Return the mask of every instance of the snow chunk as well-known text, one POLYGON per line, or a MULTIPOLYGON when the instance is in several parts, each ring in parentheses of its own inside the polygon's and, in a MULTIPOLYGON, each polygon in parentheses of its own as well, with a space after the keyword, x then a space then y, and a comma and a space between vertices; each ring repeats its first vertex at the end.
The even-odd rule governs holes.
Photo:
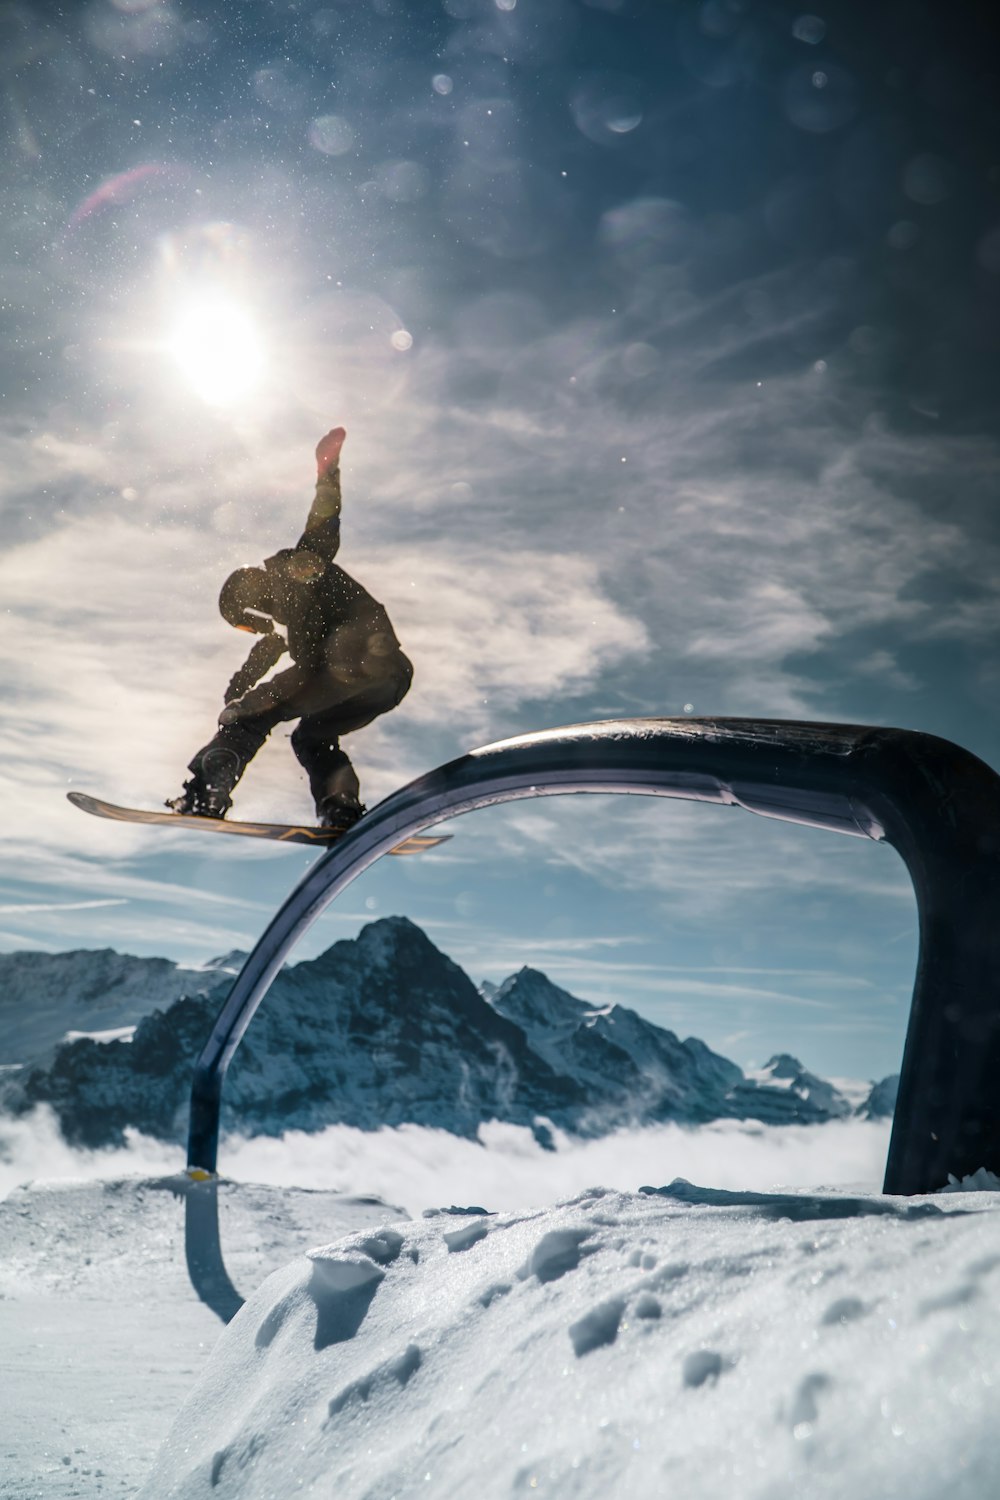
POLYGON ((975 1172, 964 1177, 960 1180, 949 1172, 947 1185, 939 1190, 940 1193, 978 1192, 986 1191, 991 1192, 1000 1191, 1000 1178, 983 1166, 975 1172))

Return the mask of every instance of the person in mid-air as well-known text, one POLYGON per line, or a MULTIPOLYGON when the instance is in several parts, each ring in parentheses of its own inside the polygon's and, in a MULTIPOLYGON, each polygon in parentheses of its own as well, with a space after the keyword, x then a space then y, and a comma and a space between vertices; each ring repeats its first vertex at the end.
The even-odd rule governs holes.
POLYGON ((333 561, 339 549, 341 498, 339 459, 346 430, 335 427, 316 446, 318 482, 304 531, 295 547, 281 550, 258 567, 239 568, 223 584, 218 607, 229 624, 261 636, 228 686, 217 733, 189 762, 190 777, 181 796, 166 804, 176 812, 222 818, 231 807, 231 794, 250 761, 277 723, 299 719, 290 744, 308 775, 320 826, 338 830, 349 828, 364 813, 357 774, 340 744, 341 737, 363 727, 398 704, 409 690, 413 668, 398 642, 385 608, 333 561), (264 682, 260 681, 287 650, 293 664, 264 682))

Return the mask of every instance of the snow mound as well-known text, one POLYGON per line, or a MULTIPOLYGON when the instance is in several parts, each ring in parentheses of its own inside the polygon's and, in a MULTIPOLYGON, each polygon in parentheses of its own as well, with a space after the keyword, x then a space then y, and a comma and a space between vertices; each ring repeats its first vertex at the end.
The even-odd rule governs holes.
POLYGON ((267 1280, 217 1343, 142 1492, 143 1500, 233 1495, 248 1500, 300 1492, 353 1497, 554 1495, 564 1500, 613 1496, 722 1495, 734 1500, 883 1500, 892 1494, 912 1500, 977 1500, 1000 1489, 1000 1453, 995 1436, 996 1385, 1000 1384, 1000 1194, 927 1201, 810 1193, 765 1194, 707 1190, 679 1182, 634 1194, 594 1190, 545 1210, 499 1216, 454 1214, 360 1230, 297 1259, 267 1280))

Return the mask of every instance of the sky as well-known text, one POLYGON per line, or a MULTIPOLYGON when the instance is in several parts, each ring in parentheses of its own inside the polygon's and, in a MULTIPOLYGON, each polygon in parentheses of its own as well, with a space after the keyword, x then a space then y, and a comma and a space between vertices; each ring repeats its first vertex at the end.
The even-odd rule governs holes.
MULTIPOLYGON (((215 608, 226 574, 296 540, 311 498, 313 445, 332 424, 345 425, 342 564, 386 605, 417 674, 398 710, 348 741, 368 803, 480 743, 557 725, 618 716, 742 715, 900 726, 946 736, 997 766, 997 409, 1000 338, 1000 104, 989 6, 825 3, 812 13, 780 0, 246 0, 94 0, 83 6, 8 4, 0 14, 0 87, 8 145, 2 156, 0 401, 0 787, 4 795, 0 944, 5 950, 109 946, 194 963, 252 942, 313 858, 310 852, 88 820, 64 800, 71 787, 148 808, 179 792, 187 759, 211 734, 224 686, 247 650, 215 608)), ((713 807, 609 796, 530 800, 454 820, 452 843, 424 858, 383 861, 341 897, 294 954, 309 957, 377 915, 407 914, 478 981, 531 964, 584 999, 620 1001, 749 1065, 787 1049, 826 1076, 878 1077, 898 1068, 916 957, 916 908, 903 864, 891 849, 713 807)), ((239 787, 234 817, 300 821, 310 811, 306 784, 280 729, 239 787)))

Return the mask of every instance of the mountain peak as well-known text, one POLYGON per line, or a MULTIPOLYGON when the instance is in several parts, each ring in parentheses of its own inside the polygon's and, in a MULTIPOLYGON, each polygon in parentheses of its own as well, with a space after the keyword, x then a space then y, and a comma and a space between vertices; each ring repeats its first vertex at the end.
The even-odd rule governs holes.
POLYGON ((178 968, 185 972, 202 973, 237 974, 243 966, 249 954, 244 950, 234 949, 224 954, 213 957, 200 964, 184 965, 179 963, 178 968))
POLYGON ((805 1072, 803 1064, 791 1054, 782 1053, 773 1055, 768 1061, 762 1071, 768 1074, 773 1078, 792 1079, 805 1072))
POLYGON ((359 951, 370 961, 383 965, 407 950, 433 949, 434 945, 421 928, 404 916, 393 915, 373 921, 363 927, 358 934, 356 941, 359 951))
POLYGON ((575 1030, 590 1013, 592 1008, 556 985, 541 971, 525 966, 504 981, 489 998, 489 1002, 497 1012, 520 1026, 531 1040, 540 1031, 547 1034, 568 1028, 575 1030))

